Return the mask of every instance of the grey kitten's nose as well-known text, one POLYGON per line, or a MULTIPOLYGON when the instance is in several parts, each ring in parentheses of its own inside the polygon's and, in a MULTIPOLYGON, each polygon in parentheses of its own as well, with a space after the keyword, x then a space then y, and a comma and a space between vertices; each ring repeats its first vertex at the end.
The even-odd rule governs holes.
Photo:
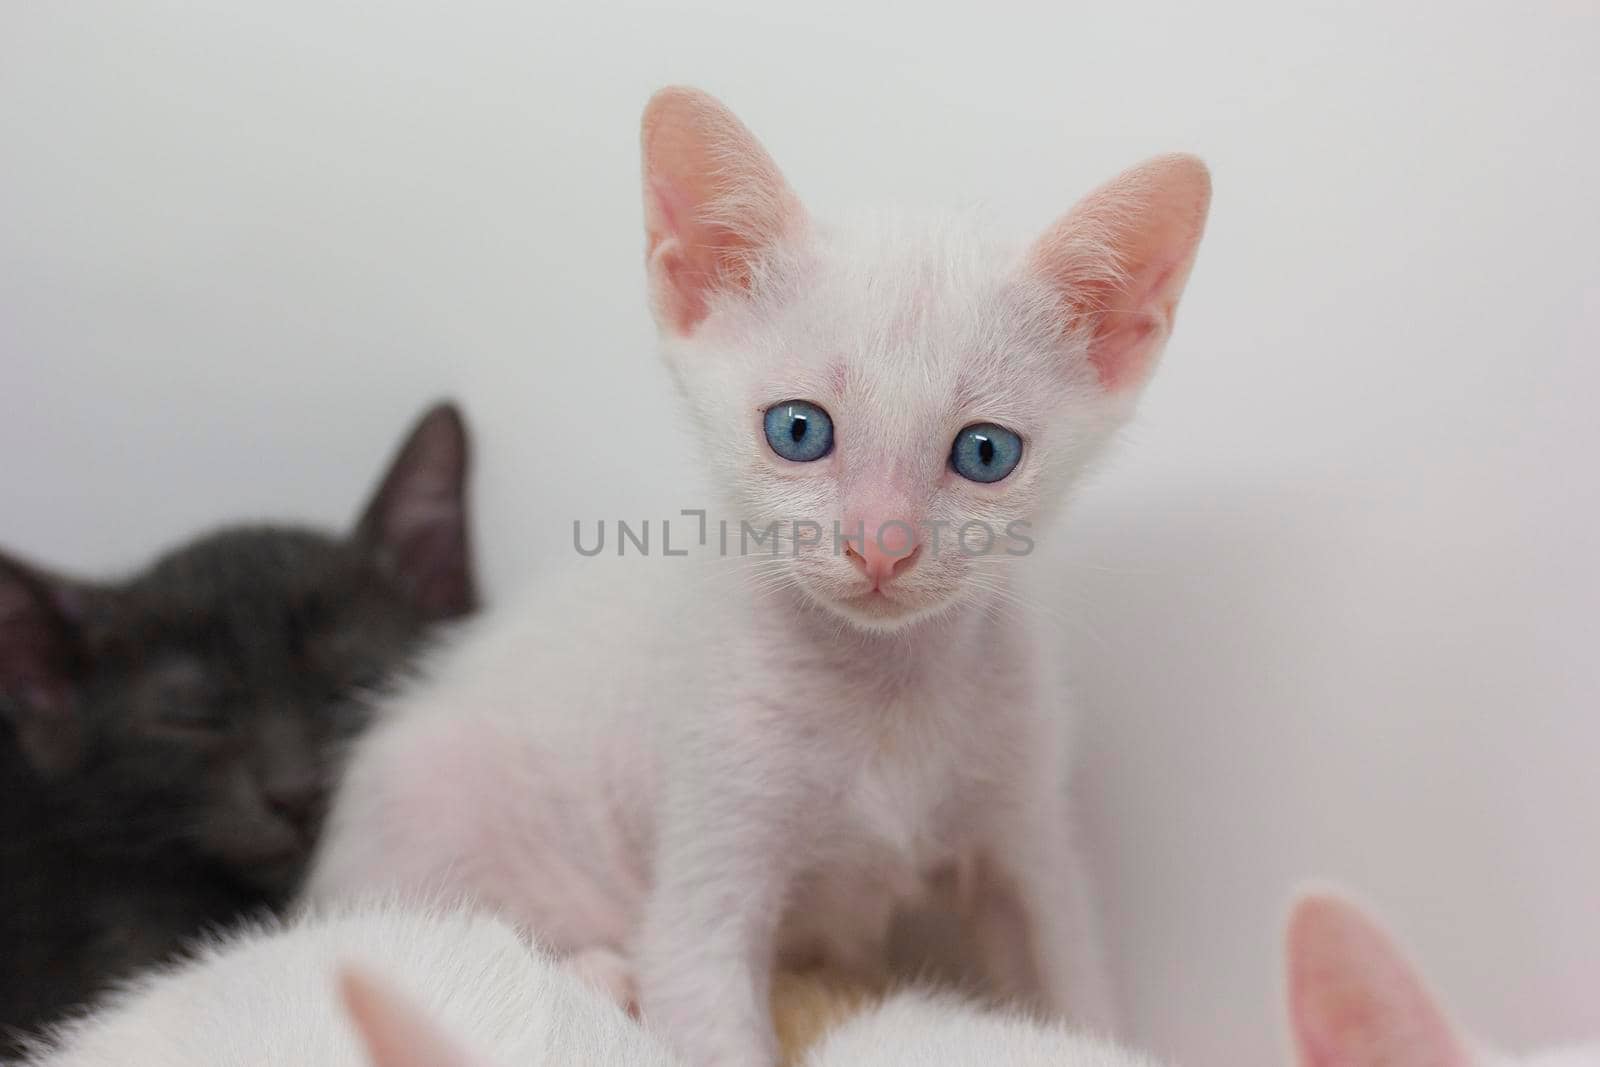
POLYGON ((267 783, 263 789, 265 798, 275 813, 301 830, 307 829, 314 820, 317 813, 319 791, 316 780, 310 776, 297 776, 267 783))

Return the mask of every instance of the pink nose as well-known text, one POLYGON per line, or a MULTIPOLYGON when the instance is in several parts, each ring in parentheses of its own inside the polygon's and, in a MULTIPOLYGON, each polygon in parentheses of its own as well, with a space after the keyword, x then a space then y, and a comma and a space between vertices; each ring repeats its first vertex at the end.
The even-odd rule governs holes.
POLYGON ((898 525, 892 525, 882 531, 881 536, 869 526, 859 549, 857 543, 847 543, 845 553, 855 566, 865 575, 873 580, 874 588, 880 587, 893 578, 908 571, 920 554, 921 545, 915 534, 898 525))

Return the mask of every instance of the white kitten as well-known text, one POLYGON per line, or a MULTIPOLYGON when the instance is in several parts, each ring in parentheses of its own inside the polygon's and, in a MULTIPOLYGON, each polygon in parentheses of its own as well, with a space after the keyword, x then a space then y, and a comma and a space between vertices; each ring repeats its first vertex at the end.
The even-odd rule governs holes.
POLYGON ((1457 1028, 1391 937, 1356 906, 1334 894, 1318 893, 1303 896, 1294 907, 1287 936, 1288 997, 1290 1016, 1301 1067, 1600 1067, 1600 1043, 1552 1050, 1517 1058, 1489 1050, 1457 1028))
POLYGON ((1063 798, 1065 708, 1053 683, 1051 637, 1027 618, 1012 580, 1025 560, 957 551, 957 526, 975 520, 994 534, 1047 517, 1125 416, 1166 338, 1199 242, 1210 194, 1206 169, 1190 157, 1166 157, 1137 168, 1091 195, 1027 250, 995 242, 985 230, 953 224, 826 229, 811 220, 755 138, 720 103, 692 90, 670 89, 652 99, 642 123, 649 274, 666 359, 689 406, 708 468, 732 513, 758 529, 783 524, 760 560, 590 560, 484 630, 359 745, 333 813, 309 892, 322 899, 384 887, 466 890, 507 911, 625 997, 635 964, 643 1013, 699 1067, 772 1063, 776 1049, 766 1001, 775 955, 821 957, 842 968, 878 966, 892 907, 919 894, 932 870, 957 869, 976 941, 997 984, 1079 1022, 1109 1029, 1112 1016, 1063 798), (853 542, 835 552, 835 522, 853 542))
POLYGON ((30 1067, 450 1067, 482 1067, 494 1063, 528 1067, 612 1066, 671 1067, 673 1059, 643 1028, 525 943, 511 926, 487 915, 388 904, 331 916, 301 918, 285 925, 248 929, 201 949, 193 960, 140 978, 79 1021, 63 1027, 26 1062, 30 1067), (340 1007, 338 971, 343 967, 356 967, 342 979, 344 998, 358 1025, 340 1007))

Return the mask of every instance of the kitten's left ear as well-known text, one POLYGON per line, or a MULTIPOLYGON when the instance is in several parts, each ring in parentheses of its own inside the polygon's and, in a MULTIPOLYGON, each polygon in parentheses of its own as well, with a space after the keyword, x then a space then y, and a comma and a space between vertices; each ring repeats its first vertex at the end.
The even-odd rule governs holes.
POLYGON ((725 106, 703 91, 676 86, 657 92, 647 104, 641 122, 644 209, 647 240, 647 260, 657 321, 662 328, 687 337, 706 318, 715 294, 749 290, 753 264, 776 243, 807 225, 804 209, 759 141, 725 106))
POLYGON ((88 588, 42 573, 0 553, 0 713, 12 721, 22 751, 35 768, 46 775, 74 768, 83 754, 83 726, 78 706, 76 686, 87 655, 81 629, 81 609, 88 588))
POLYGON ((347 967, 341 969, 338 978, 340 997, 373 1067, 482 1067, 482 1061, 466 1051, 429 1021, 421 1009, 386 983, 360 970, 347 967))
POLYGON ((412 429, 357 526, 356 535, 401 582, 415 602, 431 620, 458 617, 476 610, 477 600, 471 558, 466 495, 469 460, 468 436, 461 413, 453 404, 441 403, 430 409, 412 429))
POLYGON ((1172 329, 1176 308, 1195 260, 1209 208, 1212 187, 1207 166, 1193 156, 1169 154, 1133 168, 1089 195, 1042 237, 1032 250, 1029 264, 1055 288, 1072 327, 1088 329, 1088 357, 1103 387, 1110 392, 1137 389, 1148 377, 1172 329))

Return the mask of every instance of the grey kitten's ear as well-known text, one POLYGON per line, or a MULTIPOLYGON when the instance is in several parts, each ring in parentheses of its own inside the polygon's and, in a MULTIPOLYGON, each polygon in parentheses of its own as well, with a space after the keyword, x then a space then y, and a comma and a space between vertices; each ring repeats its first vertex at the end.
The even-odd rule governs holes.
POLYGON ((419 608, 432 620, 469 615, 477 606, 467 517, 466 486, 469 467, 469 445, 463 416, 452 403, 439 403, 428 411, 410 432, 358 524, 355 536, 379 556, 380 563, 400 581, 419 608))
POLYGON ((38 770, 49 775, 76 767, 83 754, 83 726, 76 704, 75 682, 82 672, 86 654, 80 626, 84 589, 45 575, 0 553, 0 717, 11 722, 23 753, 38 770))

